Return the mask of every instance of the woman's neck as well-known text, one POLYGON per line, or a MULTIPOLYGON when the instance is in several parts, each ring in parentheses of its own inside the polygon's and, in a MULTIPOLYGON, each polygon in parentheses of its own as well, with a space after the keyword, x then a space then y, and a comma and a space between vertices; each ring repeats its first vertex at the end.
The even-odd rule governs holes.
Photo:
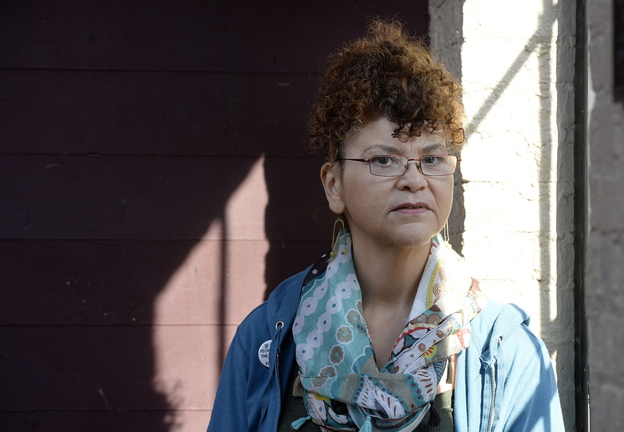
POLYGON ((430 250, 430 244, 415 248, 400 248, 394 247, 380 248, 369 245, 358 245, 355 239, 353 243, 354 264, 359 283, 362 291, 363 313, 373 348, 376 363, 378 368, 383 368, 390 357, 393 348, 404 327, 409 315, 430 250))
POLYGON ((366 246, 359 247, 354 240, 353 249, 355 269, 362 292, 364 309, 371 304, 379 306, 406 305, 412 306, 418 287, 430 250, 430 243, 419 247, 407 248, 400 248, 395 246, 383 248, 366 246))

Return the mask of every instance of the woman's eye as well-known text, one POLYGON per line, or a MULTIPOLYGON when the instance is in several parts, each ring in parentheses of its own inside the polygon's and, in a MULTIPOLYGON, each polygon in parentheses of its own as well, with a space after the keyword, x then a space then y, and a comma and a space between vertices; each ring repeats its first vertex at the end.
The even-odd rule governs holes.
POLYGON ((421 159, 421 164, 428 165, 435 165, 441 162, 442 162, 443 157, 439 156, 423 156, 421 159))
POLYGON ((393 157, 387 156, 378 156, 371 158, 371 162, 376 165, 381 166, 388 166, 393 164, 396 163, 393 157))

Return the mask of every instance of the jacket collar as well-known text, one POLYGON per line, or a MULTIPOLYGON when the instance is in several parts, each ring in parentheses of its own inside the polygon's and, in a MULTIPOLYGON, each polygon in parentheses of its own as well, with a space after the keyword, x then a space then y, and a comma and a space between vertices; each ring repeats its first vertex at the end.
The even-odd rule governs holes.
POLYGON ((473 335, 470 343, 480 352, 480 357, 483 363, 490 364, 496 356, 498 351, 503 343, 508 338, 523 324, 528 326, 530 319, 529 315, 519 307, 513 304, 501 304, 491 301, 488 304, 471 323, 473 330, 473 335))
POLYGON ((300 295, 304 280, 311 267, 285 280, 271 293, 267 302, 267 325, 271 334, 273 334, 277 326, 281 326, 289 331, 280 332, 279 339, 280 345, 286 336, 290 334, 290 329, 294 321, 298 308, 300 295))

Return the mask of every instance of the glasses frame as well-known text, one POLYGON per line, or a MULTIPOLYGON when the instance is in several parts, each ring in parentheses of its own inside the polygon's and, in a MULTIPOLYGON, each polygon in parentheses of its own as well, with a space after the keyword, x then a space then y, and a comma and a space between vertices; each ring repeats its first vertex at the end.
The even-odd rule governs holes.
POLYGON ((406 156, 398 155, 375 155, 365 159, 351 158, 338 158, 337 161, 351 161, 367 163, 369 164, 369 171, 371 175, 382 177, 401 177, 406 173, 410 162, 414 161, 419 172, 423 175, 429 177, 439 177, 453 175, 457 169, 457 163, 462 161, 457 155, 439 154, 432 154, 430 155, 424 155, 419 158, 407 158, 406 156), (391 175, 376 174, 372 172, 371 160, 380 157, 395 157, 406 158, 408 162, 404 165, 404 169, 401 174, 391 175), (422 171, 421 164, 421 159, 427 157, 451 157, 456 159, 455 168, 453 172, 448 174, 426 174, 422 171))

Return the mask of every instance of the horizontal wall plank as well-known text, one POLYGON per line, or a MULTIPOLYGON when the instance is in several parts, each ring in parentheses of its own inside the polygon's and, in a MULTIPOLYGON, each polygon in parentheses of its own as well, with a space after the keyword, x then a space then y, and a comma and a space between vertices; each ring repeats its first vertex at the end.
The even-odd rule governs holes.
POLYGON ((0 241, 0 260, 3 270, 0 274, 2 301, 0 305, 0 325, 106 326, 168 324, 203 325, 236 324, 268 294, 279 282, 315 262, 329 247, 329 239, 320 240, 261 242, 237 241, 225 242, 208 240, 200 242, 186 241, 0 241))
POLYGON ((213 404, 223 358, 237 326, 224 326, 89 327, 0 327, 0 339, 2 343, 2 365, 0 379, 3 384, 18 387, 22 383, 38 383, 29 387, 29 391, 16 394, 5 392, 0 393, 0 413, 34 411, 107 413, 112 416, 121 411, 181 411, 176 417, 184 417, 186 411, 206 412, 213 404))
POLYGON ((27 431, 46 431, 133 432, 143 431, 156 432, 170 432, 179 428, 190 431, 204 431, 209 421, 211 411, 187 412, 179 413, 175 411, 157 411, 99 410, 73 411, 69 410, 49 411, 33 409, 33 410, 13 412, 0 411, 0 424, 4 431, 12 432, 27 431), (171 420, 179 419, 175 426, 171 420), (184 419, 180 419, 182 413, 184 419))
POLYGON ((4 386, 10 385, 19 387, 20 383, 38 383, 29 387, 29 391, 16 394, 4 392, 0 395, 0 412, 13 411, 89 411, 98 412, 171 410, 204 411, 212 407, 224 355, 236 330, 236 326, 79 327, 32 327, 0 327, 0 339, 3 343, 0 379, 4 386))
POLYGON ((414 28, 427 29, 427 3, 402 0, 392 4, 392 9, 385 3, 371 0, 361 1, 337 1, 296 2, 280 0, 267 3, 248 0, 236 2, 160 2, 156 4, 148 0, 95 2, 86 7, 79 0, 41 3, 23 1, 1 2, 0 11, 0 68, 158 69, 261 71, 287 70, 305 72, 317 70, 328 54, 337 48, 336 41, 348 41, 364 33, 367 18, 374 15, 391 16, 398 13, 414 28))
POLYGON ((309 75, 277 74, 246 74, 84 71, 0 70, 0 153, 43 153, 183 155, 308 156, 306 123, 310 104, 317 87, 317 78, 309 75))
POLYGON ((169 408, 166 396, 158 393, 152 385, 155 369, 151 327, 128 326, 124 327, 0 327, 0 339, 2 343, 2 364, 0 375, 3 387, 16 389, 28 382, 28 391, 0 393, 0 405, 3 410, 62 410, 82 410, 86 409, 113 410, 123 409, 140 410, 153 410, 169 408))
POLYGON ((257 158, 197 157, 116 157, 0 155, 0 200, 2 207, 0 214, 0 239, 183 239, 196 240, 202 238, 214 222, 223 220, 229 205, 235 203, 240 210, 231 216, 238 222, 231 227, 227 239, 248 238, 238 227, 243 223, 265 224, 265 235, 253 234, 258 238, 267 237, 271 240, 296 240, 325 238, 327 232, 314 219, 331 220, 318 175, 320 162, 313 158, 268 158, 263 161, 257 158), (240 188, 255 165, 252 183, 240 188), (244 193, 248 202, 234 200, 238 193, 244 193), (264 201, 258 201, 259 193, 264 195, 264 201))

